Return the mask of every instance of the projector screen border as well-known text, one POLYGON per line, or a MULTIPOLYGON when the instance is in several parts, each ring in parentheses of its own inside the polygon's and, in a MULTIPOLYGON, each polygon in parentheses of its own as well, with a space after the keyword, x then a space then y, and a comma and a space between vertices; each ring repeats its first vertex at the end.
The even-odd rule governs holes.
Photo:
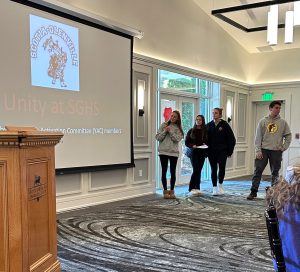
POLYGON ((133 84, 132 80, 133 76, 133 45, 134 37, 138 37, 133 33, 125 33, 105 26, 97 23, 96 24, 97 20, 84 15, 81 16, 79 13, 73 12, 68 13, 54 8, 37 3, 33 1, 15 0, 9 0, 19 4, 27 6, 52 14, 95 28, 129 39, 131 44, 130 61, 130 88, 129 92, 130 98, 130 146, 131 144, 130 153, 130 161, 127 163, 103 165, 96 165, 75 167, 61 168, 56 168, 56 175, 73 174, 75 173, 90 172, 131 168, 135 167, 134 161, 133 140, 133 92, 132 88, 133 84))

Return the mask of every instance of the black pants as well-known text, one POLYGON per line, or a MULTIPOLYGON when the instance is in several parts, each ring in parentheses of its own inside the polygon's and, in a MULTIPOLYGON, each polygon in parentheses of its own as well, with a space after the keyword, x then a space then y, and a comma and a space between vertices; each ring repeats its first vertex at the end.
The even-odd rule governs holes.
POLYGON ((161 179, 164 190, 167 190, 167 180, 166 176, 168 167, 168 161, 170 161, 170 172, 171 176, 170 183, 170 190, 174 190, 175 185, 176 181, 176 168, 178 157, 163 155, 159 155, 160 159, 161 165, 162 174, 161 179))
POLYGON ((211 177, 212 183, 214 187, 217 186, 217 182, 219 179, 219 184, 222 184, 224 180, 225 175, 225 171, 227 158, 227 154, 226 150, 212 150, 209 152, 209 156, 208 156, 211 168, 211 177))
POLYGON ((205 158, 204 150, 200 149, 194 149, 192 155, 191 161, 193 169, 193 173, 192 173, 190 182, 189 187, 189 191, 193 190, 194 189, 199 189, 200 191, 201 175, 202 169, 204 164, 205 158))
POLYGON ((281 167, 282 155, 282 151, 277 151, 262 149, 263 158, 261 160, 257 159, 255 159, 255 168, 254 175, 252 179, 252 184, 251 191, 256 192, 257 192, 259 187, 263 171, 267 165, 268 161, 270 165, 272 178, 272 186, 277 181, 279 173, 279 171, 281 167))

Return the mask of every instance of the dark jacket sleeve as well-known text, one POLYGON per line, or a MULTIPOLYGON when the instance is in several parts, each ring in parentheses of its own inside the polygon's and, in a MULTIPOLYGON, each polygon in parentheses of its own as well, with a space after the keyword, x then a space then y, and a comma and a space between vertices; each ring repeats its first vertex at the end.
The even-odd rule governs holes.
POLYGON ((193 143, 191 137, 190 137, 192 130, 191 128, 187 133, 185 140, 185 145, 188 147, 192 148, 193 147, 193 143))
POLYGON ((229 124, 227 123, 226 122, 227 126, 227 131, 226 135, 227 141, 227 155, 230 156, 234 153, 233 152, 236 142, 236 139, 232 130, 229 124))
POLYGON ((203 142, 208 145, 208 132, 207 127, 206 126, 204 130, 203 134, 204 132, 203 138, 203 142))
POLYGON ((207 125, 206 123, 207 142, 206 142, 209 147, 211 146, 211 137, 212 139, 211 132, 211 128, 212 130, 211 126, 211 122, 210 121, 207 125))

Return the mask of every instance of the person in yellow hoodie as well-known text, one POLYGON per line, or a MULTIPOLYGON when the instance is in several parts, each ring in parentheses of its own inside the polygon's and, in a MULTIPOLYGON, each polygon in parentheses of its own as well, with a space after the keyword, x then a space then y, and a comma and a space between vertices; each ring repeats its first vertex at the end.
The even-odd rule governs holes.
POLYGON ((289 126, 285 120, 280 117, 281 103, 280 101, 272 101, 269 106, 269 115, 259 121, 256 131, 255 142, 255 169, 252 181, 251 191, 247 198, 248 200, 252 200, 257 197, 257 194, 261 180, 262 174, 269 160, 271 171, 272 178, 271 185, 274 185, 277 181, 280 168, 281 168, 282 154, 289 146, 291 142, 291 132, 289 126))

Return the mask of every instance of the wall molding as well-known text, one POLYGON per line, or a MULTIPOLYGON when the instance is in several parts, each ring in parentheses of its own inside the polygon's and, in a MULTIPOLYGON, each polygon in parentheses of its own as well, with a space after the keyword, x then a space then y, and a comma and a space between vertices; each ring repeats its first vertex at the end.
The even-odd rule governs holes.
POLYGON ((278 88, 299 88, 300 86, 300 81, 293 81, 291 82, 281 82, 271 83, 257 84, 253 84, 249 85, 251 90, 255 89, 258 90, 263 90, 267 87, 278 88))
POLYGON ((182 66, 177 64, 171 63, 146 56, 135 53, 133 55, 133 61, 135 61, 155 66, 160 68, 161 69, 165 69, 169 71, 176 71, 189 76, 199 77, 205 80, 216 81, 222 82, 222 84, 226 84, 238 87, 244 88, 248 90, 249 88, 249 84, 231 79, 230 79, 212 74, 194 69, 192 68, 182 66))

